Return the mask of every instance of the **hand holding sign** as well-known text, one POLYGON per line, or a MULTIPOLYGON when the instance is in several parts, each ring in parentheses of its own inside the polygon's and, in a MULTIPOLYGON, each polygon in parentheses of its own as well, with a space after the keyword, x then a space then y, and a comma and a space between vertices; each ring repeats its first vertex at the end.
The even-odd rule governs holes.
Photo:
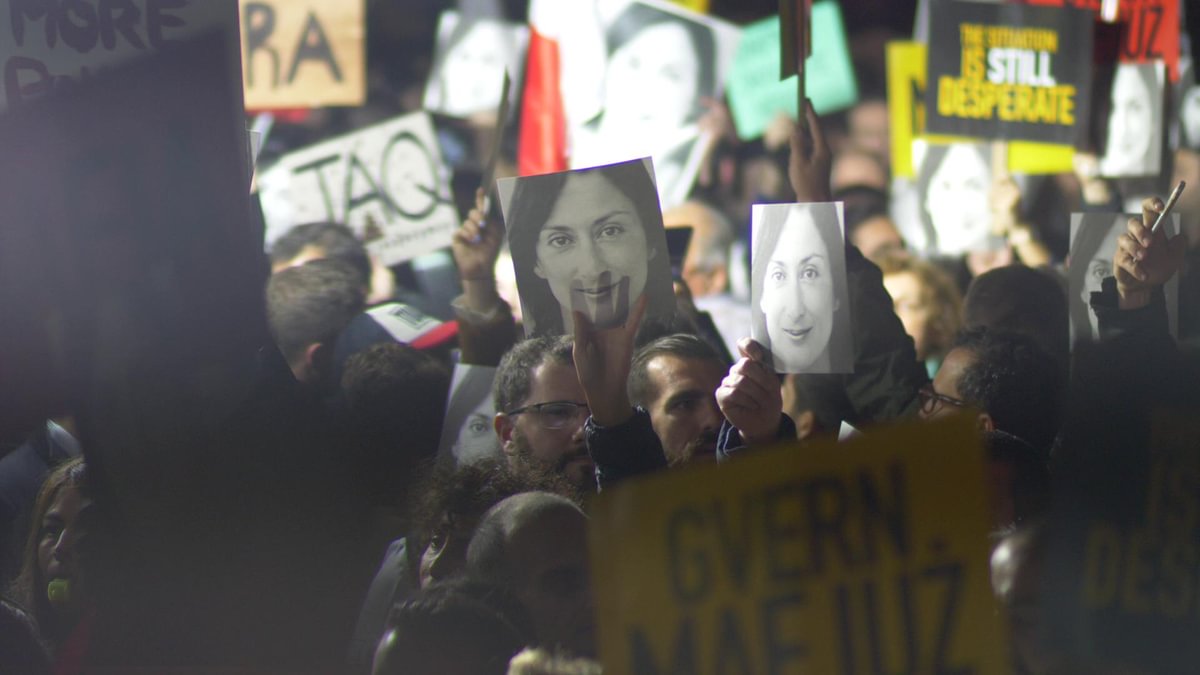
POLYGON ((1128 221, 1127 232, 1118 238, 1118 246, 1113 259, 1113 271, 1116 278, 1120 309, 1136 309, 1148 305, 1153 288, 1164 284, 1173 277, 1182 264, 1187 247, 1186 236, 1180 233, 1169 239, 1164 228, 1152 231, 1153 225, 1165 207, 1161 199, 1154 197, 1143 201, 1143 219, 1132 218, 1128 221))
POLYGON ((478 188, 476 195, 476 205, 453 235, 451 246, 453 255, 464 290, 468 307, 484 312, 494 306, 497 298, 494 269, 505 234, 502 221, 485 224, 485 214, 486 194, 483 188, 478 188))
POLYGON ((575 344, 573 356, 578 378, 584 390, 595 423, 604 427, 618 425, 629 419, 633 411, 627 392, 627 385, 634 349, 634 340, 647 306, 647 298, 644 294, 628 315, 624 323, 613 328, 597 329, 584 311, 573 311, 575 344))
POLYGON ((718 405, 726 419, 738 429, 747 444, 754 445, 776 441, 783 404, 779 379, 770 363, 770 356, 762 345, 750 338, 744 338, 737 344, 741 357, 732 367, 716 393, 718 405))

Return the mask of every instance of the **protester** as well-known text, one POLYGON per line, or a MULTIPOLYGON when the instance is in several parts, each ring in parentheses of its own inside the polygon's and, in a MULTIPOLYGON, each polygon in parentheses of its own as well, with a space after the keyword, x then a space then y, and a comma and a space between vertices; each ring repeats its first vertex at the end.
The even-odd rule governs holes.
POLYGON ((887 255, 877 261, 883 273, 883 283, 893 300, 895 313, 903 323, 905 331, 913 340, 917 358, 924 363, 931 377, 937 370, 950 348, 962 324, 962 299, 952 280, 939 268, 925 261, 904 256, 887 255))
POLYGON ((267 311, 272 333, 296 380, 318 391, 329 391, 336 385, 333 353, 335 341, 339 334, 364 307, 365 295, 358 272, 348 264, 332 259, 321 259, 296 267, 284 269, 272 276, 267 288, 267 311))
POLYGON ((674 465, 696 460, 715 459, 719 432, 724 418, 714 396, 727 370, 727 365, 709 345, 694 335, 679 334, 661 338, 643 347, 634 355, 628 379, 629 397, 632 404, 647 411, 655 433, 661 441, 669 464, 674 465))

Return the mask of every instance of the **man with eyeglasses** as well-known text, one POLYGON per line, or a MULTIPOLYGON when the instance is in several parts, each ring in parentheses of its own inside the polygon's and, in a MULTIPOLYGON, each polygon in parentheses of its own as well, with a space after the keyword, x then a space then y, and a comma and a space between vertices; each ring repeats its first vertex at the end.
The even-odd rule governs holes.
POLYGON ((558 336, 534 338, 518 343, 502 359, 496 376, 494 394, 497 413, 494 419, 494 427, 500 439, 502 450, 510 466, 518 470, 530 470, 560 474, 582 493, 594 492, 596 488, 594 466, 585 443, 584 426, 590 411, 574 368, 571 337, 558 336))

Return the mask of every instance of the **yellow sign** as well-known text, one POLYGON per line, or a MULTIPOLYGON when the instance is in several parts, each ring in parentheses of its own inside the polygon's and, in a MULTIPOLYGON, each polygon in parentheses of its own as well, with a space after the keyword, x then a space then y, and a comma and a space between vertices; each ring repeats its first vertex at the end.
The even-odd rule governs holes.
POLYGON ((1009 673, 1005 643, 990 591, 988 526, 982 455, 973 423, 966 417, 940 423, 902 426, 847 442, 756 451, 728 464, 687 469, 633 481, 601 494, 594 505, 590 537, 601 659, 613 672, 641 675, 664 673, 714 674, 719 673, 832 674, 973 672, 978 675, 1009 673))
MULTIPOLYGON (((923 43, 894 41, 887 44, 888 107, 891 122, 890 135, 893 174, 900 177, 914 177, 916 168, 912 156, 912 142, 918 138, 933 144, 978 141, 972 138, 925 134, 925 93, 927 70, 927 47, 923 43)), ((1013 172, 1029 174, 1049 174, 1073 171, 1073 146, 1011 140, 1008 144, 1008 169, 1013 172)))
POLYGON ((248 110, 306 108, 324 106, 356 106, 365 103, 365 0, 239 0, 241 16, 245 105, 248 110))
POLYGON ((708 13, 709 10, 710 0, 674 0, 675 3, 693 11, 700 13, 708 13))

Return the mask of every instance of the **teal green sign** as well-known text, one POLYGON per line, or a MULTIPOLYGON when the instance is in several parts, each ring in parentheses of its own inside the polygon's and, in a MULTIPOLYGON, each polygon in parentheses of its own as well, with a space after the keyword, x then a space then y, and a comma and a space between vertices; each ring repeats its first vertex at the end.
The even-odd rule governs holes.
MULTIPOLYGON (((739 137, 746 140, 761 136, 772 120, 782 111, 795 120, 798 112, 795 78, 779 80, 781 42, 778 16, 745 26, 733 65, 727 90, 732 114, 739 137)), ((812 53, 806 62, 806 91, 817 112, 821 114, 846 108, 854 104, 859 96, 848 47, 840 8, 835 0, 822 0, 813 4, 811 17, 812 53)))

